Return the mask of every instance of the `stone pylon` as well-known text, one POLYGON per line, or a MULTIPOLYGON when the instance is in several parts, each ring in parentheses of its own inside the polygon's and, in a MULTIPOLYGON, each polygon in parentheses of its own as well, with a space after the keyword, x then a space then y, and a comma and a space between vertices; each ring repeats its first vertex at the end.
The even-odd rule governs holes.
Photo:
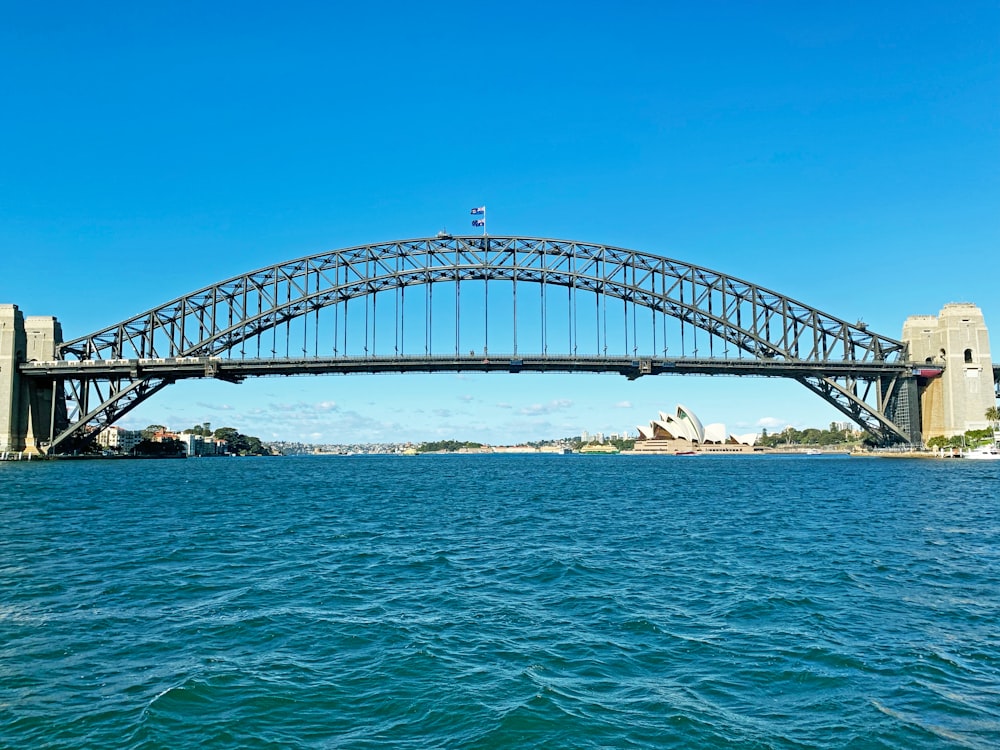
POLYGON ((17 368, 23 362, 56 360, 58 346, 62 341, 61 327, 56 318, 49 316, 30 316, 25 318, 15 304, 0 304, 0 451, 24 451, 28 453, 42 453, 53 436, 51 431, 63 427, 66 422, 65 398, 61 383, 24 378, 17 368))
POLYGON ((985 416, 986 410, 996 405, 990 347, 988 333, 982 313, 976 305, 968 303, 951 303, 945 305, 938 316, 928 315, 911 316, 904 322, 902 338, 909 346, 910 358, 916 363, 944 366, 943 375, 929 380, 920 393, 923 441, 938 436, 950 437, 964 434, 967 430, 987 429, 991 426, 985 416))
POLYGON ((23 451, 26 428, 26 415, 21 403, 22 390, 18 364, 24 360, 26 346, 23 315, 15 304, 0 304, 0 452, 23 451))
MULTIPOLYGON (((25 443, 26 452, 43 453, 53 436, 52 431, 61 429, 66 423, 65 397, 62 384, 57 381, 43 382, 22 378, 22 398, 27 404, 25 443)), ((56 359, 58 345, 62 343, 61 325, 54 316, 26 316, 24 323, 27 361, 52 361, 56 359)))

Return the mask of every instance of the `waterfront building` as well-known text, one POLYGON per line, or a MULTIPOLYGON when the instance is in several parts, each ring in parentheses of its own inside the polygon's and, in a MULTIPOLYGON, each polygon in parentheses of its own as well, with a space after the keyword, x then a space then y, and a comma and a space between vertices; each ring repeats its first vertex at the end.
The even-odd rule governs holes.
POLYGON ((194 457, 223 455, 226 451, 227 442, 210 436, 206 436, 196 435, 192 433, 183 433, 176 438, 184 445, 188 457, 194 457))
POLYGON ((181 435, 166 428, 162 428, 155 431, 150 438, 151 442, 162 442, 170 440, 181 440, 181 435))
POLYGON ((140 430, 128 430, 112 425, 99 432, 96 438, 96 442, 103 450, 117 453, 128 454, 143 438, 140 430))
POLYGON ((529 445, 521 444, 518 445, 492 446, 492 452, 498 454, 514 454, 537 453, 539 452, 539 448, 529 445))
POLYGON ((227 452, 228 442, 209 435, 203 436, 188 432, 178 433, 165 428, 156 431, 149 439, 153 442, 163 442, 173 440, 181 443, 184 447, 188 457, 223 455, 227 452))
POLYGON ((639 437, 632 452, 639 453, 683 454, 690 453, 748 453, 761 452, 765 450, 762 446, 755 446, 757 435, 753 434, 738 436, 728 434, 724 424, 715 423, 705 426, 691 409, 679 404, 672 415, 661 411, 648 425, 638 425, 639 437))

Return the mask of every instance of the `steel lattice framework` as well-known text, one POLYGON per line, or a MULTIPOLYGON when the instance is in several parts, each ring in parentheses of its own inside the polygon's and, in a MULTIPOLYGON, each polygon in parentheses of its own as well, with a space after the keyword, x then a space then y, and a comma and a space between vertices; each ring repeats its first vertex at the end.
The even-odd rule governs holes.
POLYGON ((111 424, 140 403, 179 378, 211 376, 237 380, 249 374, 347 371, 500 369, 496 355, 463 357, 459 350, 459 298, 463 282, 482 282, 488 302, 489 282, 503 282, 513 291, 506 304, 512 311, 513 344, 503 365, 509 369, 612 370, 632 376, 672 371, 792 376, 884 442, 909 441, 913 430, 892 420, 901 380, 911 376, 904 343, 850 323, 778 293, 716 271, 656 255, 599 244, 539 238, 505 237, 439 237, 387 242, 325 252, 251 271, 177 298, 107 328, 61 344, 59 362, 30 364, 21 369, 26 376, 64 381, 73 416, 52 442, 52 448, 69 445, 111 424), (545 288, 564 287, 571 317, 576 315, 577 294, 593 296, 598 311, 612 300, 624 313, 626 351, 639 309, 652 320, 653 351, 638 352, 639 333, 632 334, 632 351, 616 357, 608 354, 608 335, 596 324, 597 355, 578 358, 574 317, 563 354, 550 356, 545 338, 545 288), (400 351, 407 314, 398 301, 409 287, 422 286, 429 301, 434 285, 450 284, 454 290, 455 353, 444 358, 432 349, 432 302, 426 302, 423 351, 418 356, 400 351), (518 284, 522 290, 522 330, 538 323, 524 313, 525 284, 542 290, 542 352, 526 356, 518 352, 518 284), (395 349, 386 357, 376 355, 374 323, 369 347, 368 300, 395 294, 395 349), (667 319, 680 324, 680 335, 706 334, 710 357, 667 358, 667 319), (350 302, 365 298, 364 354, 350 357, 347 351, 348 310, 350 302), (332 310, 343 311, 343 335, 337 317, 331 353, 319 354, 320 314, 332 310), (301 322, 303 358, 288 357, 293 321, 301 322), (247 357, 247 347, 260 349, 270 343, 271 358, 247 357), (310 357, 307 342, 312 325, 317 345, 310 357), (285 358, 277 357, 281 342, 285 344, 285 358), (715 349, 723 350, 725 358, 714 358, 715 349))

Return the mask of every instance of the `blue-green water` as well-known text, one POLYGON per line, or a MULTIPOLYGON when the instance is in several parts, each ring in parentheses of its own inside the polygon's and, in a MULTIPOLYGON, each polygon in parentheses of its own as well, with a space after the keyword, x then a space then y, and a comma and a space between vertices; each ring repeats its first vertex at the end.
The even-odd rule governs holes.
POLYGON ((718 747, 992 748, 1000 746, 1000 465, 968 462, 794 457, 446 456, 254 459, 0 464, 0 748, 59 748, 479 748, 718 747))

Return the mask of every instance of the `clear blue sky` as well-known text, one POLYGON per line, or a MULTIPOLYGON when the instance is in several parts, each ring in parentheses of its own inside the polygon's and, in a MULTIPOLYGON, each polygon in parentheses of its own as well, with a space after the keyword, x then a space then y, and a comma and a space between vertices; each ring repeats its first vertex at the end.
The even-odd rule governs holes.
MULTIPOLYGON (((724 271, 897 338, 906 315, 936 312, 948 301, 972 301, 982 306, 1000 358, 1000 7, 996 2, 770 3, 571 2, 403 3, 75 3, 3 3, 0 27, 0 301, 17 303, 27 314, 57 314, 68 336, 82 335, 196 288, 274 261, 374 241, 468 231, 469 206, 487 204, 491 233, 570 238, 653 252, 724 271)), ((725 421, 733 433, 783 425, 824 426, 840 414, 795 383, 757 379, 677 377, 628 381, 616 376, 411 375, 262 379, 239 386, 213 382, 173 385, 131 415, 127 424, 229 424, 265 438, 341 441, 447 437, 503 442, 630 428, 681 401, 707 422, 725 421)))

